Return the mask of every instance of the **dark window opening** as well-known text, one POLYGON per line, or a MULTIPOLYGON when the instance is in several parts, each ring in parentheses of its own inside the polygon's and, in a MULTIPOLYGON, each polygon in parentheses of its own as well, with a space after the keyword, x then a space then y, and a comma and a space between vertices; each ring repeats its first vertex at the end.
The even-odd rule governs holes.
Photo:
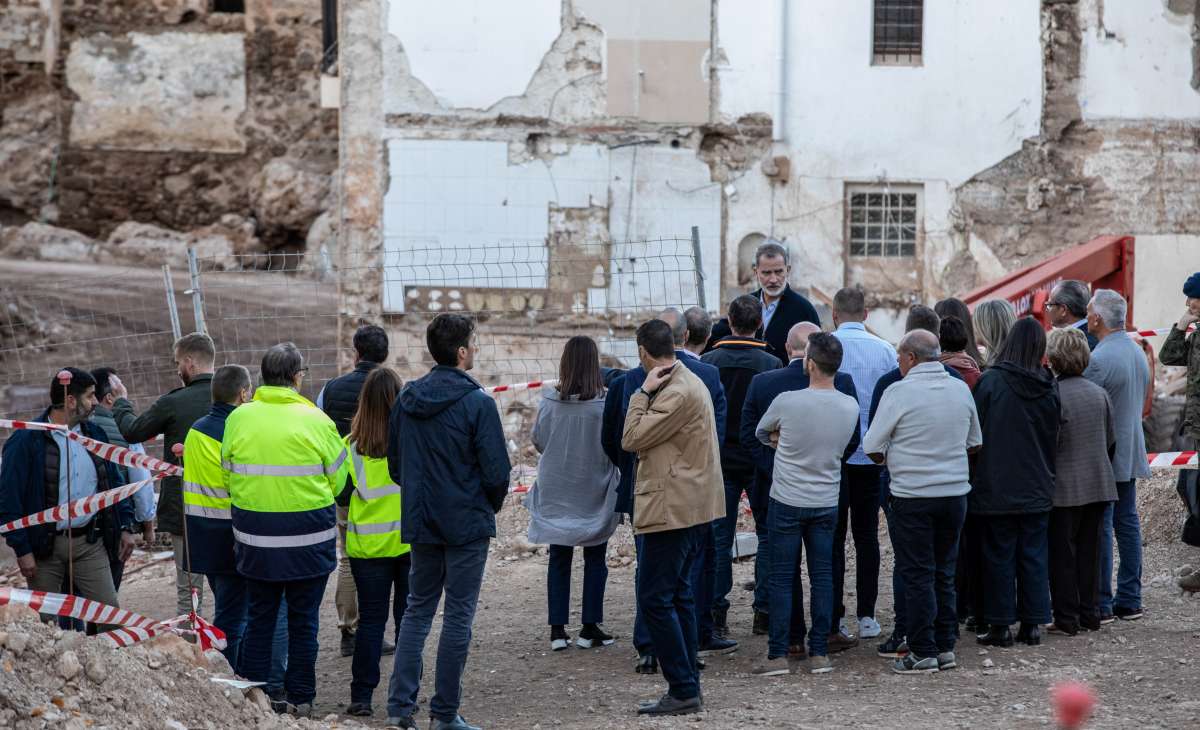
POLYGON ((212 0, 212 13, 245 13, 245 0, 212 0))
POLYGON ((873 62, 878 65, 922 65, 923 17, 923 0, 874 0, 873 43, 873 62))
POLYGON ((338 0, 322 0, 322 33, 323 53, 320 70, 323 73, 336 75, 337 55, 337 22, 338 0))
POLYGON ((849 196, 848 211, 849 215, 848 236, 849 252, 851 256, 911 257, 916 255, 918 231, 919 200, 916 192, 893 192, 885 188, 876 191, 853 191, 849 196))

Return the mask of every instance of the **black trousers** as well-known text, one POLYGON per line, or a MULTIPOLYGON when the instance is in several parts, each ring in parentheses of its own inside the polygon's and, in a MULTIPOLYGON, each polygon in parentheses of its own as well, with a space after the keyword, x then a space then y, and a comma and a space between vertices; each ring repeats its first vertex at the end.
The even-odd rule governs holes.
POLYGON ((1101 502, 1075 507, 1054 508, 1051 512, 1049 528, 1050 582, 1053 616, 1055 624, 1068 631, 1077 631, 1080 627, 1097 630, 1100 625, 1098 601, 1100 562, 1101 523, 1108 503, 1101 502))
POLYGON ((878 539, 880 500, 880 480, 883 467, 876 465, 857 465, 845 464, 843 468, 838 508, 838 519, 834 534, 833 557, 833 582, 834 610, 831 630, 836 631, 838 621, 847 614, 843 600, 846 568, 845 551, 846 534, 848 526, 855 542, 857 617, 874 617, 877 598, 880 563, 880 548, 878 539))
POLYGON ((1001 515, 989 515, 982 518, 984 527, 983 548, 988 586, 984 616, 988 624, 1006 626, 1019 621, 1028 624, 1045 624, 1051 620, 1048 570, 1048 534, 1049 512, 1001 515))
POLYGON ((968 514, 964 523, 959 543, 959 555, 957 563, 956 581, 957 613, 960 618, 975 617, 982 624, 985 611, 985 597, 986 577, 983 558, 983 526, 980 517, 968 514))

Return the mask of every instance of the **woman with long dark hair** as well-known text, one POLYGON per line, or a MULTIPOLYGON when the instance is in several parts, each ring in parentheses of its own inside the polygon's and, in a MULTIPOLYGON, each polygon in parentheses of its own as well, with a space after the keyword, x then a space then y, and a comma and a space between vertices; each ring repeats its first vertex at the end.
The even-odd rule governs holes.
POLYGON ((1061 415, 1057 384, 1043 363, 1047 338, 1039 322, 1025 317, 1014 324, 994 358, 994 365, 984 372, 975 389, 974 396, 983 434, 983 447, 979 450, 968 510, 980 520, 987 585, 983 617, 989 629, 977 639, 983 645, 1012 646, 1011 624, 1020 619, 1017 641, 1031 645, 1040 644, 1040 626, 1051 621, 1048 568, 1048 525, 1054 498, 1056 457, 1061 415))
POLYGON ((402 542, 400 527, 401 507, 401 489, 392 481, 387 462, 389 416, 402 384, 401 377, 391 368, 380 366, 370 372, 363 385, 349 434, 344 438, 351 463, 350 479, 338 502, 348 502, 346 548, 357 594, 359 618, 352 664, 351 700, 346 713, 355 716, 370 716, 372 695, 380 677, 379 667, 390 602, 397 635, 406 607, 410 566, 410 546, 402 542))
POLYGON ((984 365, 983 356, 978 346, 978 342, 974 325, 974 320, 969 308, 961 299, 951 297, 938 301, 934 306, 934 310, 943 321, 948 317, 955 317, 962 322, 965 327, 967 335, 967 342, 963 352, 973 360, 978 368, 982 369, 984 365))
POLYGON ((596 343, 586 335, 569 338, 561 357, 558 386, 545 388, 533 431, 533 442, 540 455, 536 484, 526 501, 531 517, 528 536, 532 543, 550 545, 547 584, 548 608, 552 651, 566 649, 571 641, 566 632, 570 600, 571 565, 575 546, 583 548, 584 565, 582 626, 575 643, 584 649, 611 644, 615 640, 602 629, 603 600, 608 571, 606 561, 607 542, 617 526, 617 515, 614 510, 619 472, 601 449, 601 432, 605 395, 596 343))

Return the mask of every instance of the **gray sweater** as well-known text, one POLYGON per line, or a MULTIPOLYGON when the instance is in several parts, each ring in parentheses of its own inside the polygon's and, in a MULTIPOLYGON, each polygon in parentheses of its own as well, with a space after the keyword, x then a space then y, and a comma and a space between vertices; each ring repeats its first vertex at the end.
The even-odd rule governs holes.
POLYGON ((981 426, 971 392, 964 381, 951 377, 940 362, 927 362, 913 367, 903 379, 887 388, 863 442, 865 453, 884 453, 891 480, 890 488, 893 495, 903 498, 928 498, 966 495, 970 490, 967 450, 982 444, 981 426))
POLYGON ((1054 507, 1074 507, 1099 502, 1115 501, 1117 496, 1111 458, 1115 437, 1111 405, 1107 394, 1103 389, 1082 377, 1069 377, 1058 380, 1061 415, 1056 462, 1056 477, 1053 501, 1054 507))
POLYGON ((531 515, 528 536, 531 543, 571 546, 591 546, 606 542, 615 530, 619 515, 614 511, 620 474, 601 448, 601 428, 605 398, 603 394, 593 400, 581 401, 576 397, 563 399, 554 387, 546 387, 543 392, 532 436, 534 444, 540 455, 536 484, 525 503, 531 515))
POLYGON ((1142 424, 1142 411, 1150 380, 1149 365, 1145 354, 1126 332, 1115 332, 1102 339, 1092 353, 1090 363, 1082 376, 1106 390, 1111 402, 1116 443, 1116 449, 1112 465, 1116 483, 1150 476, 1142 424))
POLYGON ((757 425, 756 436, 762 443, 770 445, 770 433, 776 430, 780 432, 778 448, 775 455, 773 481, 769 497, 792 507, 818 509, 838 506, 842 459, 848 446, 854 439, 859 417, 859 405, 857 400, 833 389, 810 388, 782 393, 773 401, 757 425))

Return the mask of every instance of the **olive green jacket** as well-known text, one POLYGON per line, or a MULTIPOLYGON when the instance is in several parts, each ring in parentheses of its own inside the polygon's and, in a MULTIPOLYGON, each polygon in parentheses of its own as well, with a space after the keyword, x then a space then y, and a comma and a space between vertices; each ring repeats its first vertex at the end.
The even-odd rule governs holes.
MULTIPOLYGON (((183 444, 192 425, 210 410, 212 373, 198 375, 187 385, 176 389, 162 396, 146 411, 139 416, 135 412, 133 404, 127 399, 117 399, 113 407, 113 416, 122 434, 130 444, 150 441, 160 434, 164 435, 161 458, 172 464, 179 464, 179 458, 171 451, 174 444, 183 444)), ((159 530, 180 536, 183 532, 183 510, 181 478, 172 476, 162 479, 157 516, 159 530)), ((157 456, 157 447, 149 446, 147 452, 157 456)))
POLYGON ((1183 424, 1183 432, 1192 439, 1200 439, 1200 331, 1186 335, 1174 325, 1161 348, 1158 356, 1161 363, 1168 366, 1184 366, 1188 367, 1186 385, 1186 397, 1183 424))

